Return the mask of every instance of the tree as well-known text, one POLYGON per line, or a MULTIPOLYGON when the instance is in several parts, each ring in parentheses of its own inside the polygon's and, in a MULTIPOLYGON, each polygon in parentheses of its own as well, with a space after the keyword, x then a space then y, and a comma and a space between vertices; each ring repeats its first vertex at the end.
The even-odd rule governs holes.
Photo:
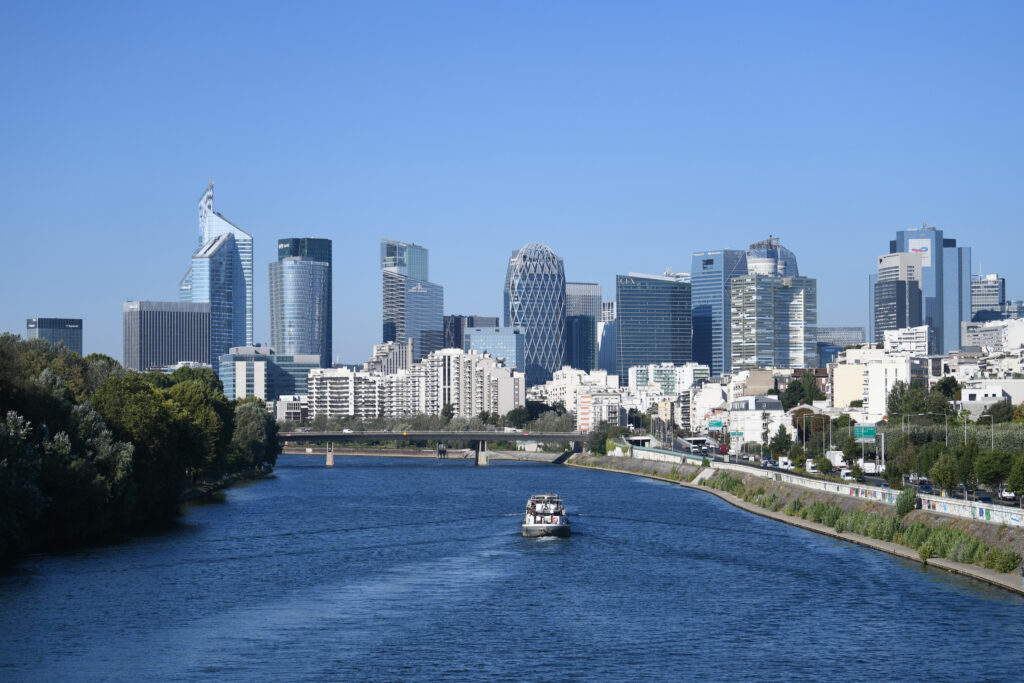
POLYGON ((938 459, 929 472, 929 478, 943 489, 949 492, 953 491, 959 482, 959 478, 956 457, 949 452, 943 452, 938 459))
POLYGON ((517 407, 508 412, 505 417, 507 423, 511 426, 520 429, 530 420, 530 412, 524 407, 517 407))
POLYGON ((449 421, 453 418, 454 414, 454 406, 450 403, 445 403, 441 411, 441 415, 445 420, 449 421))
POLYGON ((1010 453, 998 450, 981 452, 974 461, 975 476, 977 480, 989 486, 993 493, 997 493, 1008 478, 1014 462, 1010 453))
POLYGON ((996 403, 986 408, 978 422, 980 422, 988 416, 991 416, 994 423, 1001 423, 1010 422, 1014 417, 1014 409, 1009 400, 996 403))
POLYGON ((775 455, 786 454, 790 451, 790 448, 794 445, 792 440, 784 425, 781 425, 774 436, 773 436, 769 445, 770 452, 775 455))
POLYGON ((1014 412, 1013 419, 1014 422, 1024 422, 1024 403, 1018 405, 1014 412))
POLYGON ((825 456, 821 456, 814 459, 815 466, 820 473, 825 474, 830 473, 833 468, 831 461, 825 456))
POLYGON ((234 419, 234 430, 229 450, 228 463, 231 470, 242 470, 258 468, 271 457, 268 451, 269 437, 266 418, 267 414, 262 401, 258 399, 244 399, 236 404, 234 419))
POLYGON ((1012 465, 1007 482, 1007 488, 1017 493, 1019 504, 1024 508, 1024 453, 1017 453, 1014 456, 1012 465))
POLYGON ((953 376, 947 375, 938 381, 932 390, 939 392, 948 400, 958 400, 961 389, 961 385, 953 376))
POLYGON ((980 454, 980 450, 976 441, 972 439, 966 444, 959 444, 954 448, 953 453, 956 458, 956 465, 958 478, 958 482, 964 486, 964 495, 966 501, 968 491, 976 488, 978 479, 975 473, 974 463, 980 454))
POLYGON ((5 558, 28 547, 32 529, 40 516, 46 501, 37 484, 40 467, 40 456, 32 440, 30 425, 20 416, 11 410, 0 424, 0 559, 5 558))
POLYGON ((896 510, 896 514, 901 518, 917 507, 917 494, 915 489, 909 487, 901 491, 896 500, 895 506, 896 510))
MULTIPOLYGON (((185 440, 196 444, 186 456, 189 477, 193 478, 200 473, 210 476, 218 476, 223 473, 226 451, 232 437, 233 425, 233 411, 228 401, 216 383, 201 375, 191 374, 192 379, 183 380, 170 387, 168 394, 179 410, 179 415, 194 433, 182 436, 185 440)), ((193 368, 180 368, 172 377, 182 370, 196 370, 193 368)))

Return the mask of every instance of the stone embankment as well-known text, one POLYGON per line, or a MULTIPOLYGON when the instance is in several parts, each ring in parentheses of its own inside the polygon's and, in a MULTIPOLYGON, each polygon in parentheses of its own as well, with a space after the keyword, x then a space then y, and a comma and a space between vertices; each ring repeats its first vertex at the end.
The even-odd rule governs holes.
MULTIPOLYGON (((906 559, 974 578, 998 587, 1024 595, 1024 582, 1019 572, 1003 573, 975 565, 964 564, 943 558, 931 558, 924 562, 916 550, 902 545, 849 532, 838 532, 830 526, 788 515, 781 511, 771 511, 744 500, 727 492, 701 485, 699 481, 715 474, 712 469, 630 458, 617 458, 577 455, 564 464, 569 466, 610 471, 647 477, 710 493, 745 511, 821 534, 885 552, 906 559)), ((816 492, 812 498, 839 505, 847 509, 862 509, 868 512, 877 512, 877 504, 816 492)), ((775 484, 780 492, 785 491, 808 502, 807 491, 783 484, 775 484)), ((1015 548, 1024 542, 1016 533, 1014 539, 1003 539, 1015 548)), ((925 511, 915 511, 909 516, 919 518, 930 516, 925 511)))

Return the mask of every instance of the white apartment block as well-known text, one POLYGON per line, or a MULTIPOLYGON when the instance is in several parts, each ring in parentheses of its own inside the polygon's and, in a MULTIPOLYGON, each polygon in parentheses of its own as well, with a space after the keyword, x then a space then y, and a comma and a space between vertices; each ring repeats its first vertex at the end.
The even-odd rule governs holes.
POLYGON ((888 353, 908 353, 914 356, 923 357, 929 355, 929 342, 930 328, 926 325, 884 331, 883 350, 888 353))
POLYGON ((316 368, 309 371, 308 380, 308 401, 310 418, 315 418, 321 415, 328 417, 342 417, 349 416, 365 419, 371 419, 383 414, 380 389, 383 376, 345 368, 316 368))
POLYGON ((588 433, 598 425, 602 423, 608 423, 618 426, 624 425, 626 412, 622 404, 622 397, 621 392, 596 390, 597 391, 580 391, 578 399, 578 409, 576 413, 576 425, 577 431, 588 433))
POLYGON ((551 380, 531 388, 531 399, 542 401, 552 405, 561 401, 568 412, 578 414, 578 397, 581 393, 611 390, 618 392, 619 384, 619 377, 604 370, 593 370, 589 372, 565 366, 561 369, 554 372, 551 380))
POLYGON ((651 384, 658 385, 665 396, 677 396, 687 392, 693 386, 702 380, 707 380, 710 376, 710 370, 707 365, 692 363, 677 365, 670 363, 663 363, 640 366, 631 366, 628 371, 628 385, 631 392, 642 390, 651 384))
POLYGON ((888 395, 896 382, 927 381, 927 359, 908 353, 888 353, 871 345, 854 349, 849 349, 841 353, 837 362, 829 365, 832 381, 832 400, 834 408, 849 409, 852 401, 862 401, 862 409, 869 421, 876 422, 884 418, 887 412, 888 395))
POLYGON ((747 396, 733 402, 729 406, 727 421, 728 430, 732 436, 733 447, 738 452, 742 444, 752 442, 766 445, 781 427, 785 427, 792 438, 794 431, 780 400, 771 396, 747 396))

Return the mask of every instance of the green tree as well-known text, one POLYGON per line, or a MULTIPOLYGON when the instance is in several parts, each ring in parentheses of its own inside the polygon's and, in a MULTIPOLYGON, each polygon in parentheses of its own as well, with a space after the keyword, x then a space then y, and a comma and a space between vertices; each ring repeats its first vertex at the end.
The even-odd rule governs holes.
POLYGON ((974 460, 974 467, 976 479, 990 488, 996 494, 1009 477, 1013 463, 1013 459, 1010 453, 998 450, 982 451, 974 460))
POLYGON ((1007 489, 1014 491, 1017 495, 1020 506, 1024 508, 1024 453, 1018 453, 1013 456, 1013 462, 1007 482, 1007 489))
POLYGON ((446 421, 450 421, 454 416, 454 406, 450 403, 445 403, 441 411, 441 415, 446 421))
POLYGON ((981 422, 991 416, 994 423, 1004 423, 1012 421, 1014 416, 1014 409, 1009 400, 996 403, 986 408, 981 417, 978 421, 981 422))
POLYGON ((510 426, 520 429, 530 420, 530 412, 524 407, 518 407, 511 410, 506 414, 505 419, 510 426))
POLYGON ((896 510, 896 514, 901 518, 917 507, 917 494, 915 489, 909 487, 902 490, 897 497, 895 506, 896 510))
POLYGON ((776 433, 772 438, 769 444, 770 452, 774 455, 783 455, 788 453, 793 445, 793 441, 784 425, 780 425, 776 433))
POLYGON ((0 560, 29 547, 32 531, 42 513, 46 500, 37 483, 41 465, 41 458, 33 441, 30 426, 22 417, 10 410, 0 424, 0 560))
POLYGON ((957 459, 951 452, 943 452, 938 459, 929 472, 929 478, 947 492, 952 492, 960 481, 958 472, 957 459))
POLYGON ((952 375, 945 376, 936 383, 933 389, 941 394, 948 400, 958 400, 960 396, 961 387, 959 383, 952 375))
MULTIPOLYGON (((224 471, 226 452, 233 433, 233 410, 217 384, 200 375, 186 375, 193 378, 179 381, 166 391, 179 412, 179 417, 190 427, 190 433, 182 438, 191 445, 189 452, 185 454, 188 474, 193 480, 197 474, 214 477, 221 475, 224 471)), ((194 370, 194 368, 180 368, 174 375, 183 370, 194 370)))

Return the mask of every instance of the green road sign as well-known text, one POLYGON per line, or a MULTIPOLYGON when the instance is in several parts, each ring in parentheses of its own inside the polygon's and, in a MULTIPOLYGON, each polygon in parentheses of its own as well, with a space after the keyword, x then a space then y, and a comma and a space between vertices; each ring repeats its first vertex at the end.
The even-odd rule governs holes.
POLYGON ((723 425, 722 420, 713 420, 709 421, 709 429, 721 429, 723 425))
POLYGON ((856 425, 854 428, 855 441, 859 443, 876 443, 876 425, 856 425))
POLYGON ((743 435, 743 431, 732 431, 731 430, 730 435, 734 437, 738 437, 743 435))

